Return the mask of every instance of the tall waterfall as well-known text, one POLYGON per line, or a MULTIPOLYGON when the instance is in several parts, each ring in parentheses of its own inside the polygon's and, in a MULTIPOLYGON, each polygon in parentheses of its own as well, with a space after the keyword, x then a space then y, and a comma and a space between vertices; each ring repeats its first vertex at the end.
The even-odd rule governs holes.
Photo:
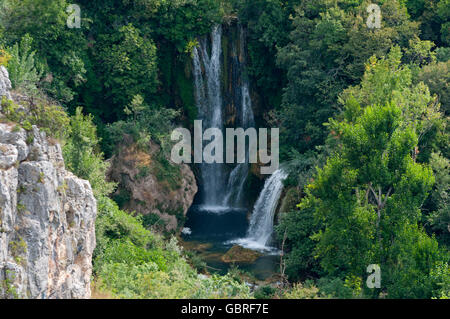
MULTIPOLYGON (((201 39, 198 46, 193 49, 193 68, 195 87, 195 96, 200 118, 203 120, 203 128, 217 128, 223 130, 222 94, 221 93, 221 59, 222 47, 221 43, 222 27, 219 25, 214 27, 211 33, 211 43, 209 44, 206 38, 201 39), (210 48, 210 55, 208 52, 210 48)), ((218 206, 224 193, 224 179, 223 164, 214 163, 210 164, 204 163, 200 165, 202 183, 203 201, 203 205, 214 206, 218 206)))
MULTIPOLYGON (((210 40, 206 37, 199 40, 199 45, 193 49, 193 67, 195 90, 195 95, 199 116, 203 121, 203 129, 212 128, 220 128, 223 132, 223 101, 221 89, 221 84, 222 26, 217 26, 212 29, 210 40)), ((202 204, 210 210, 222 210, 227 207, 240 207, 242 203, 244 184, 249 172, 248 152, 246 152, 246 162, 236 165, 228 175, 223 164, 200 164, 201 178, 202 204)), ((245 35, 243 27, 239 26, 240 37, 239 42, 239 48, 233 42, 232 51, 232 76, 233 96, 237 112, 236 126, 246 129, 255 126, 249 89, 249 82, 245 73, 246 67, 245 35)))
MULTIPOLYGON (((227 73, 230 77, 230 85, 222 92, 223 87, 221 83, 222 72, 221 68, 222 48, 222 26, 215 26, 212 31, 210 37, 205 37, 199 40, 199 44, 193 49, 193 70, 195 89, 195 97, 199 114, 199 118, 203 120, 203 129, 212 128, 218 128, 224 132, 224 107, 230 96, 236 112, 235 126, 247 129, 255 126, 255 122, 250 95, 250 84, 246 72, 245 30, 239 25, 239 41, 232 43, 231 52, 231 71, 227 73)), ((201 200, 195 213, 201 212, 203 224, 206 218, 210 218, 211 224, 220 217, 223 223, 232 212, 245 219, 245 210, 239 209, 243 202, 245 182, 249 173, 249 155, 246 151, 246 162, 235 165, 230 173, 225 164, 200 164, 201 192, 201 200), (204 211, 215 213, 228 213, 224 214, 203 215, 204 211)), ((272 250, 268 247, 273 231, 274 216, 283 188, 283 181, 288 175, 280 168, 266 180, 264 187, 254 207, 246 237, 231 242, 253 249, 262 250, 272 250)), ((217 232, 214 225, 212 231, 217 232)), ((192 225, 196 226, 193 218, 192 225)))
POLYGON ((251 249, 264 250, 270 249, 267 246, 270 242, 273 231, 273 227, 274 217, 283 188, 283 180, 288 176, 281 168, 272 174, 271 177, 266 180, 264 187, 255 204, 248 229, 246 238, 231 241, 233 242, 251 249))
MULTIPOLYGON (((233 69, 237 75, 232 77, 237 79, 237 84, 235 90, 235 95, 238 99, 239 113, 238 112, 239 124, 244 130, 255 126, 254 117, 249 90, 249 81, 247 75, 245 74, 246 66, 245 33, 243 28, 239 25, 240 38, 239 45, 240 43, 239 53, 234 42, 233 47, 233 69)), ((249 159, 247 151, 245 163, 238 164, 232 171, 229 176, 228 181, 226 195, 223 201, 224 206, 238 207, 242 202, 244 185, 249 172, 249 159)))

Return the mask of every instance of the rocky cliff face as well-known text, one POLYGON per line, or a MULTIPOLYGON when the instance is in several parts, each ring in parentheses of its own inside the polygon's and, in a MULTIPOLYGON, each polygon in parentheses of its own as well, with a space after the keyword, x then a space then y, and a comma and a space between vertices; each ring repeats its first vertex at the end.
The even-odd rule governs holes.
POLYGON ((129 141, 120 146, 116 155, 112 157, 110 170, 108 175, 111 180, 120 183, 115 196, 123 199, 118 200, 127 211, 140 213, 145 216, 154 215, 154 220, 159 219, 163 222, 166 231, 174 231, 178 229, 194 199, 198 189, 194 174, 188 165, 174 165, 170 164, 160 157, 159 147, 150 141, 150 150, 143 152, 134 145, 131 139, 126 137, 129 141))
MULTIPOLYGON (((79 179, 65 169, 60 145, 48 138, 35 126, 28 132, 3 118, 0 111, 0 298, 90 298, 90 279, 92 271, 92 254, 95 247, 95 222, 97 207, 89 182, 79 179)), ((5 68, 0 66, 0 93, 10 98, 7 73, 5 68)))

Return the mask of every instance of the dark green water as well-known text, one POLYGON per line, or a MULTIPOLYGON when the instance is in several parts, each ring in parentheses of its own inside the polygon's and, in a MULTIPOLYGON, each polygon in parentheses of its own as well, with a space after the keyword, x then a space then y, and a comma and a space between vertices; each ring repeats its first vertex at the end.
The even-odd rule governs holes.
MULTIPOLYGON (((198 254, 207 264, 210 272, 216 272, 224 275, 232 265, 224 262, 220 258, 234 245, 229 241, 245 237, 248 226, 247 210, 215 207, 204 207, 195 205, 190 208, 185 225, 191 232, 191 234, 183 234, 182 237, 185 242, 195 250, 197 250, 198 254)), ((279 263, 280 257, 276 254, 264 254, 252 263, 238 263, 234 264, 240 269, 250 273, 258 280, 265 280, 270 277, 279 272, 279 263)))

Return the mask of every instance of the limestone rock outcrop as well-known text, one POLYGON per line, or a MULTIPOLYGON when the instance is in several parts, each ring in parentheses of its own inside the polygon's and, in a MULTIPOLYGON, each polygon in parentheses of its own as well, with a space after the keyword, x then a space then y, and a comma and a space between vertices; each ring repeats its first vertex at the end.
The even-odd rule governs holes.
MULTIPOLYGON (((78 178, 66 170, 60 145, 55 141, 49 138, 35 126, 28 132, 3 117, 0 110, 0 298, 90 298, 90 282, 92 271, 92 254, 95 247, 95 224, 97 205, 89 182, 78 178)), ((7 71, 0 67, 0 94, 10 99, 8 84, 7 71)))

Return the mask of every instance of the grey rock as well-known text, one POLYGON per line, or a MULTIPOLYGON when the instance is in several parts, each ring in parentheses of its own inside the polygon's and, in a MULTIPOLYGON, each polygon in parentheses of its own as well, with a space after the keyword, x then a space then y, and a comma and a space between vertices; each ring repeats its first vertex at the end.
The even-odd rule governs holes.
MULTIPOLYGON (((97 205, 89 182, 78 178, 66 170, 60 145, 46 138, 45 133, 34 126, 28 133, 22 129, 17 129, 13 123, 0 123, 0 298, 90 298, 90 282, 92 271, 92 256, 95 245, 95 224, 97 205)), ((0 69, 0 92, 6 80, 2 77, 5 70, 0 69)))
MULTIPOLYGON (((12 87, 11 84, 9 77, 8 71, 7 70, 4 66, 0 66, 0 101, 2 96, 6 96, 7 99, 11 99, 11 96, 10 91, 12 87)), ((1 111, 1 107, 0 105, 0 109, 1 111)))

